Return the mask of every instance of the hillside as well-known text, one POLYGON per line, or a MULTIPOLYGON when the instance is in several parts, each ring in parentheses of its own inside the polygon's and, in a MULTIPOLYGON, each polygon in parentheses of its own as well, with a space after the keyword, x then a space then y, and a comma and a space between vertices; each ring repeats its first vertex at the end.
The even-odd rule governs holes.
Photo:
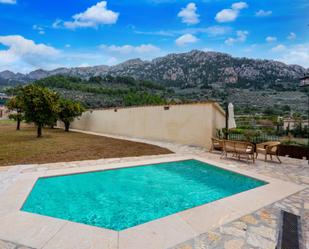
POLYGON ((28 82, 59 74, 87 78, 94 76, 103 76, 107 75, 120 76, 130 76, 139 79, 150 80, 167 85, 181 86, 188 85, 196 86, 207 83, 239 84, 262 85, 278 82, 295 82, 306 73, 309 73, 309 70, 297 65, 287 65, 280 62, 268 60, 261 60, 233 57, 227 54, 215 52, 206 52, 194 50, 188 53, 172 54, 149 61, 143 61, 139 59, 135 59, 113 66, 102 66, 71 68, 59 68, 51 71, 47 71, 40 69, 27 74, 15 73, 8 71, 0 72, 0 78, 6 80, 22 82, 28 82))
POLYGON ((35 82, 56 90, 67 97, 79 100, 90 108, 102 107, 166 103, 172 102, 181 103, 190 101, 202 101, 213 100, 223 103, 227 100, 235 104, 239 113, 257 113, 271 110, 279 113, 292 111, 303 112, 306 104, 306 96, 299 88, 299 78, 306 74, 309 70, 297 65, 287 65, 283 63, 269 60, 258 60, 243 58, 236 58, 226 54, 214 52, 205 52, 194 50, 187 53, 169 55, 149 61, 143 61, 139 59, 130 60, 115 66, 101 66, 77 68, 59 68, 51 71, 37 70, 26 74, 14 73, 6 71, 0 73, 0 88, 9 87, 31 82, 35 82))

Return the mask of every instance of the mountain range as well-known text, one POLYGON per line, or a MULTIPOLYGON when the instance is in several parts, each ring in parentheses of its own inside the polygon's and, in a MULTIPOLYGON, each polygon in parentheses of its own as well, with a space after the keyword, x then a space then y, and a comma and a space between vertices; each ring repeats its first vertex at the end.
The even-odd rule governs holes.
POLYGON ((194 87, 206 84, 244 84, 263 85, 281 82, 296 83, 305 74, 309 74, 309 70, 299 65, 288 65, 278 61, 242 58, 233 57, 225 53, 213 52, 205 52, 196 50, 187 53, 171 54, 148 61, 144 61, 140 59, 133 59, 114 66, 106 66, 106 65, 87 67, 63 68, 58 68, 50 71, 39 69, 26 74, 18 73, 7 71, 0 72, 0 85, 10 85, 18 83, 27 83, 50 76, 57 75, 65 75, 78 77, 86 79, 95 76, 104 76, 108 75, 117 76, 130 76, 142 80, 149 80, 169 86, 194 87))

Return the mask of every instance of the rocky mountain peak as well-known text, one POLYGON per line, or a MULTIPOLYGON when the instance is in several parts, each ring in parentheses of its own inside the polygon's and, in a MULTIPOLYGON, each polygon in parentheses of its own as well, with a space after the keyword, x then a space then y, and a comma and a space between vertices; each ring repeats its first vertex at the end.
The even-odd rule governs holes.
POLYGON ((11 79, 15 77, 15 73, 12 72, 8 70, 6 70, 1 72, 0 73, 0 78, 7 79, 11 79))
POLYGON ((4 71, 0 73, 0 78, 14 80, 22 82, 27 82, 58 74, 64 75, 77 76, 83 78, 88 78, 92 76, 103 76, 107 74, 125 76, 130 76, 139 79, 151 80, 159 83, 166 84, 188 85, 195 86, 203 84, 212 84, 219 83, 224 84, 247 83, 258 83, 262 84, 276 82, 298 82, 298 79, 304 75, 309 73, 309 69, 306 69, 298 65, 288 65, 278 61, 233 57, 228 54, 210 51, 193 50, 186 53, 174 53, 148 61, 144 61, 140 59, 132 59, 114 66, 107 66, 105 65, 90 67, 60 68, 50 71, 39 69, 24 75, 22 74, 15 74, 9 71, 4 71))

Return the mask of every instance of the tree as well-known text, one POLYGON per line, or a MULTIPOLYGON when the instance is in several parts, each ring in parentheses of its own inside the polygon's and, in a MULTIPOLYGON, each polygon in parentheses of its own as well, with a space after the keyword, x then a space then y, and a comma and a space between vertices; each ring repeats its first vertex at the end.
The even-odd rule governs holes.
POLYGON ((123 99, 125 106, 129 106, 148 105, 152 105, 165 104, 167 101, 160 96, 158 96, 160 95, 150 94, 146 92, 142 93, 136 93, 132 92, 126 95, 125 95, 123 99))
POLYGON ((59 111, 59 98, 58 94, 52 91, 47 88, 32 84, 23 88, 22 90, 24 109, 25 120, 28 122, 32 122, 36 124, 37 128, 37 137, 42 137, 42 129, 44 125, 48 125, 56 118, 59 111))
POLYGON ((16 112, 11 114, 10 113, 9 118, 15 120, 17 123, 16 130, 20 130, 20 124, 24 117, 23 112, 23 98, 21 94, 19 93, 18 95, 11 98, 6 104, 7 108, 12 111, 14 111, 16 112))
POLYGON ((73 101, 68 99, 61 99, 60 102, 60 110, 58 114, 59 119, 64 123, 66 132, 69 132, 70 125, 74 118, 81 116, 82 114, 85 110, 83 106, 78 102, 73 101))

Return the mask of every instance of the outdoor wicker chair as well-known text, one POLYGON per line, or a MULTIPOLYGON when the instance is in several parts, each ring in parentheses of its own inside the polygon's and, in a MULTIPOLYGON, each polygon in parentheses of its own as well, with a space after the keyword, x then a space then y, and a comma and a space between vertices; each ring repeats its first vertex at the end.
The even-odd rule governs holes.
POLYGON ((210 149, 210 153, 211 152, 214 150, 223 151, 223 140, 216 138, 212 137, 211 139, 212 141, 212 145, 210 149))
POLYGON ((279 152, 278 148, 280 144, 280 142, 277 141, 273 142, 269 142, 261 143, 256 145, 256 159, 260 153, 261 154, 265 155, 265 161, 267 161, 267 155, 270 155, 271 160, 273 160, 273 157, 271 156, 276 156, 280 164, 281 162, 281 161, 279 157, 279 152))
POLYGON ((238 141, 228 140, 224 140, 223 142, 224 146, 223 147, 223 152, 224 150, 222 157, 224 154, 226 158, 228 155, 228 153, 232 153, 232 156, 237 158, 240 159, 243 155, 246 159, 247 161, 247 163, 249 159, 253 161, 253 163, 255 162, 254 153, 254 146, 252 143, 244 141, 238 141))

